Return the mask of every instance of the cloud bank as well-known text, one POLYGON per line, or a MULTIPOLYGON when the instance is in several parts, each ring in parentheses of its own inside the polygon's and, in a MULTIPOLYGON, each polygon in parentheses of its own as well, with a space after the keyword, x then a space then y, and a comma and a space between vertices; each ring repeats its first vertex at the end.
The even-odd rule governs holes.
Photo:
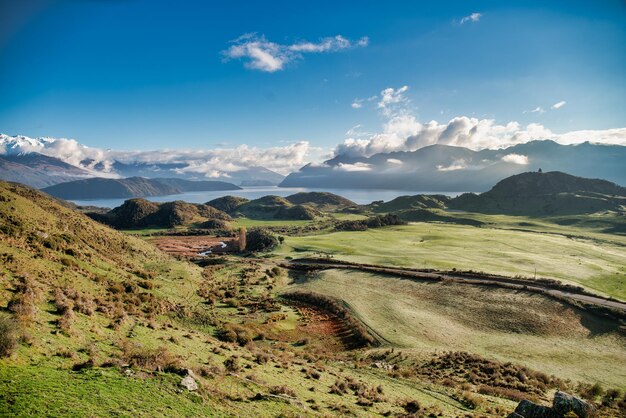
MULTIPOLYGON (((531 123, 525 126, 516 121, 500 124, 493 119, 482 119, 465 116, 454 117, 445 124, 434 120, 425 123, 419 122, 410 107, 410 101, 406 94, 409 89, 408 85, 397 88, 386 88, 376 97, 378 110, 385 120, 381 132, 365 135, 352 129, 346 133, 347 138, 335 148, 334 155, 363 156, 368 157, 377 153, 400 151, 413 151, 426 146, 437 144, 466 147, 475 150, 488 148, 495 149, 536 140, 550 139, 562 144, 575 144, 587 141, 607 144, 626 145, 626 128, 620 128, 601 130, 583 130, 558 134, 538 123, 531 123)), ((553 105, 552 109, 560 109, 566 104, 564 100, 553 105)), ((540 113, 544 110, 539 107, 530 112, 540 113)), ((512 162, 524 164, 519 158, 512 162)))
POLYGON ((303 41, 291 44, 281 44, 269 41, 262 35, 252 34, 245 34, 234 40, 229 48, 222 52, 226 60, 236 59, 243 60, 246 68, 267 72, 276 72, 284 69, 286 65, 298 59, 302 59, 304 54, 335 52, 348 49, 367 46, 369 42, 369 37, 363 37, 355 41, 350 40, 340 35, 323 38, 316 42, 303 41))
POLYGON ((98 173, 107 173, 112 171, 113 163, 117 161, 128 164, 133 163, 155 164, 160 163, 186 164, 184 168, 177 169, 181 173, 193 173, 209 178, 228 177, 230 173, 253 167, 264 167, 282 174, 287 174, 305 164, 310 157, 309 153, 314 150, 306 140, 280 147, 260 148, 243 145, 233 148, 202 150, 179 150, 125 151, 107 150, 85 146, 72 139, 39 138, 35 139, 22 136, 11 136, 0 134, 0 154, 17 154, 35 152, 57 158, 70 164, 92 170, 98 165, 98 173))

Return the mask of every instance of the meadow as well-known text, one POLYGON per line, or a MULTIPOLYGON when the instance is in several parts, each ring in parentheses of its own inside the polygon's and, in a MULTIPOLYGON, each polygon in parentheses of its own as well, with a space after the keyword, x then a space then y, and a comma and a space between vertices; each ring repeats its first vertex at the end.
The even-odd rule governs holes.
POLYGON ((510 361, 576 381, 600 382, 606 387, 626 387, 626 338, 617 331, 617 326, 541 295, 507 289, 440 282, 424 282, 363 272, 332 269, 319 272, 313 277, 308 276, 284 291, 306 290, 341 299, 347 303, 357 317, 387 345, 401 347, 419 357, 427 357, 430 353, 443 350, 467 351, 505 362, 510 361))
POLYGON ((497 220, 501 225, 477 227, 464 225, 436 223, 419 223, 361 231, 337 232, 302 237, 294 236, 286 237, 284 245, 275 253, 282 257, 299 257, 324 253, 341 260, 399 267, 470 270, 515 276, 535 277, 545 277, 578 284, 599 294, 626 300, 626 246, 623 236, 602 233, 550 224, 545 226, 537 222, 523 228, 507 218, 497 220))

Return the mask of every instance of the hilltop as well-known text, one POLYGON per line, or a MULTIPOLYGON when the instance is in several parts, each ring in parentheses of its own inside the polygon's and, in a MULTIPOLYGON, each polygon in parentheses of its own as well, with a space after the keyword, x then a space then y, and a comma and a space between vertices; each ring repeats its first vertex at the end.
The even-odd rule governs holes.
POLYGON ((64 199, 97 199, 143 197, 170 195, 191 191, 237 190, 241 187, 221 181, 193 181, 171 178, 161 178, 151 179, 140 177, 131 177, 126 179, 92 178, 58 184, 42 189, 45 193, 64 199))

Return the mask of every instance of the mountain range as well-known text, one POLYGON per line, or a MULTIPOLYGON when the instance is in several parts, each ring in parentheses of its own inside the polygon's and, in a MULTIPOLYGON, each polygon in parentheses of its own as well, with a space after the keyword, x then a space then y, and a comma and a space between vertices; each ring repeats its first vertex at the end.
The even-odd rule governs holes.
MULTIPOLYGON (((168 162, 164 161, 145 162, 139 161, 123 161, 107 158, 86 158, 76 162, 74 153, 63 148, 67 142, 62 143, 55 139, 46 137, 34 138, 19 135, 13 136, 0 133, 0 179, 20 182, 36 188, 40 188, 64 182, 90 177, 124 178, 133 177, 160 178, 168 177, 189 180, 206 180, 208 176, 195 170, 189 162, 183 161, 168 162)), ((209 179, 248 186, 267 186, 279 184, 285 176, 263 167, 254 165, 230 171, 224 169, 209 179)), ((89 148, 71 141, 72 146, 82 150, 89 148)))
POLYGON ((285 187, 385 189, 449 192, 468 191, 484 192, 501 179, 527 171, 563 171, 577 176, 606 179, 619 184, 626 184, 626 146, 593 144, 588 142, 576 145, 562 145, 550 140, 529 142, 502 149, 487 149, 476 151, 467 148, 443 145, 432 145, 410 152, 379 153, 369 157, 354 157, 339 155, 320 164, 309 164, 286 177, 280 186, 285 187))

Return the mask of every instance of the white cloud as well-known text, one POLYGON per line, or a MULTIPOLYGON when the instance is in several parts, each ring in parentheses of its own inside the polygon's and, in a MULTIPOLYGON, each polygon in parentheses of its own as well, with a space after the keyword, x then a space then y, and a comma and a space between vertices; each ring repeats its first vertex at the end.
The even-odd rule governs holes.
POLYGON ((482 16, 482 14, 477 12, 474 12, 469 15, 464 17, 460 20, 460 24, 471 23, 478 22, 482 16))
POLYGON ((551 106, 552 109, 559 109, 563 107, 566 103, 566 101, 560 101, 551 106))
POLYGON ((42 138, 34 139, 22 137, 12 137, 0 134, 0 151, 13 154, 35 152, 58 158, 70 164, 93 170, 98 163, 105 168, 97 172, 100 176, 111 171, 114 162, 155 164, 160 163, 179 163, 187 165, 177 171, 181 173, 194 173, 208 177, 227 176, 227 173, 239 171, 247 168, 261 166, 280 173, 286 174, 304 165, 311 156, 321 150, 311 147, 307 141, 301 141, 281 147, 260 148, 243 145, 232 148, 201 150, 184 150, 118 151, 87 147, 72 139, 60 139, 42 138))
POLYGON ((391 88, 387 88, 381 91, 380 95, 380 99, 377 104, 377 107, 383 111, 384 113, 388 113, 394 111, 389 108, 393 105, 404 104, 408 103, 408 99, 404 95, 408 90, 408 86, 405 85, 397 89, 391 88))
POLYGON ((356 99, 352 102, 351 107, 355 109, 359 109, 362 108, 363 104, 363 100, 361 99, 356 99))
POLYGON ((246 68, 269 72, 275 72, 284 69, 285 65, 295 60, 302 58, 303 54, 310 53, 319 53, 334 52, 357 47, 366 47, 369 43, 369 38, 364 37, 356 41, 352 41, 340 35, 332 37, 323 38, 318 42, 310 42, 304 41, 291 44, 280 44, 269 41, 263 36, 252 33, 243 35, 233 41, 231 46, 223 52, 226 59, 245 59, 244 65, 246 68))
POLYGON ((451 165, 447 166, 438 165, 437 167, 436 167, 438 171, 453 171, 462 170, 467 168, 467 163, 463 160, 456 160, 458 161, 454 161, 451 165))
MULTIPOLYGON (((440 144, 465 147, 476 150, 489 148, 497 149, 534 140, 551 139, 562 144, 574 144, 586 141, 600 143, 626 145, 626 128, 599 130, 576 131, 558 134, 538 123, 531 123, 525 126, 516 121, 500 124, 493 119, 481 119, 465 116, 460 116, 450 119, 446 124, 433 120, 422 124, 411 112, 410 102, 404 95, 408 90, 408 85, 398 89, 390 88, 384 89, 376 99, 378 103, 377 108, 385 119, 381 132, 357 136, 352 129, 346 133, 347 138, 335 148, 333 155, 364 156, 397 151, 413 151, 429 145, 440 144)), ((534 110, 537 114, 544 109, 538 107, 534 110)), ((556 103, 560 107, 564 104, 556 103)))
POLYGON ((403 163, 404 162, 398 159, 389 158, 388 160, 387 158, 387 162, 391 164, 398 165, 402 165, 403 163))
POLYGON ((357 162, 353 164, 343 163, 339 163, 336 167, 335 165, 334 169, 340 171, 353 172, 368 171, 372 170, 370 164, 359 162, 357 162))
POLYGON ((542 107, 538 106, 536 108, 528 111, 524 111, 523 113, 536 113, 541 114, 545 113, 545 111, 542 107))
POLYGON ((528 165, 529 161, 529 159, 527 156, 513 153, 505 155, 501 159, 502 161, 515 164, 522 165, 528 165))

